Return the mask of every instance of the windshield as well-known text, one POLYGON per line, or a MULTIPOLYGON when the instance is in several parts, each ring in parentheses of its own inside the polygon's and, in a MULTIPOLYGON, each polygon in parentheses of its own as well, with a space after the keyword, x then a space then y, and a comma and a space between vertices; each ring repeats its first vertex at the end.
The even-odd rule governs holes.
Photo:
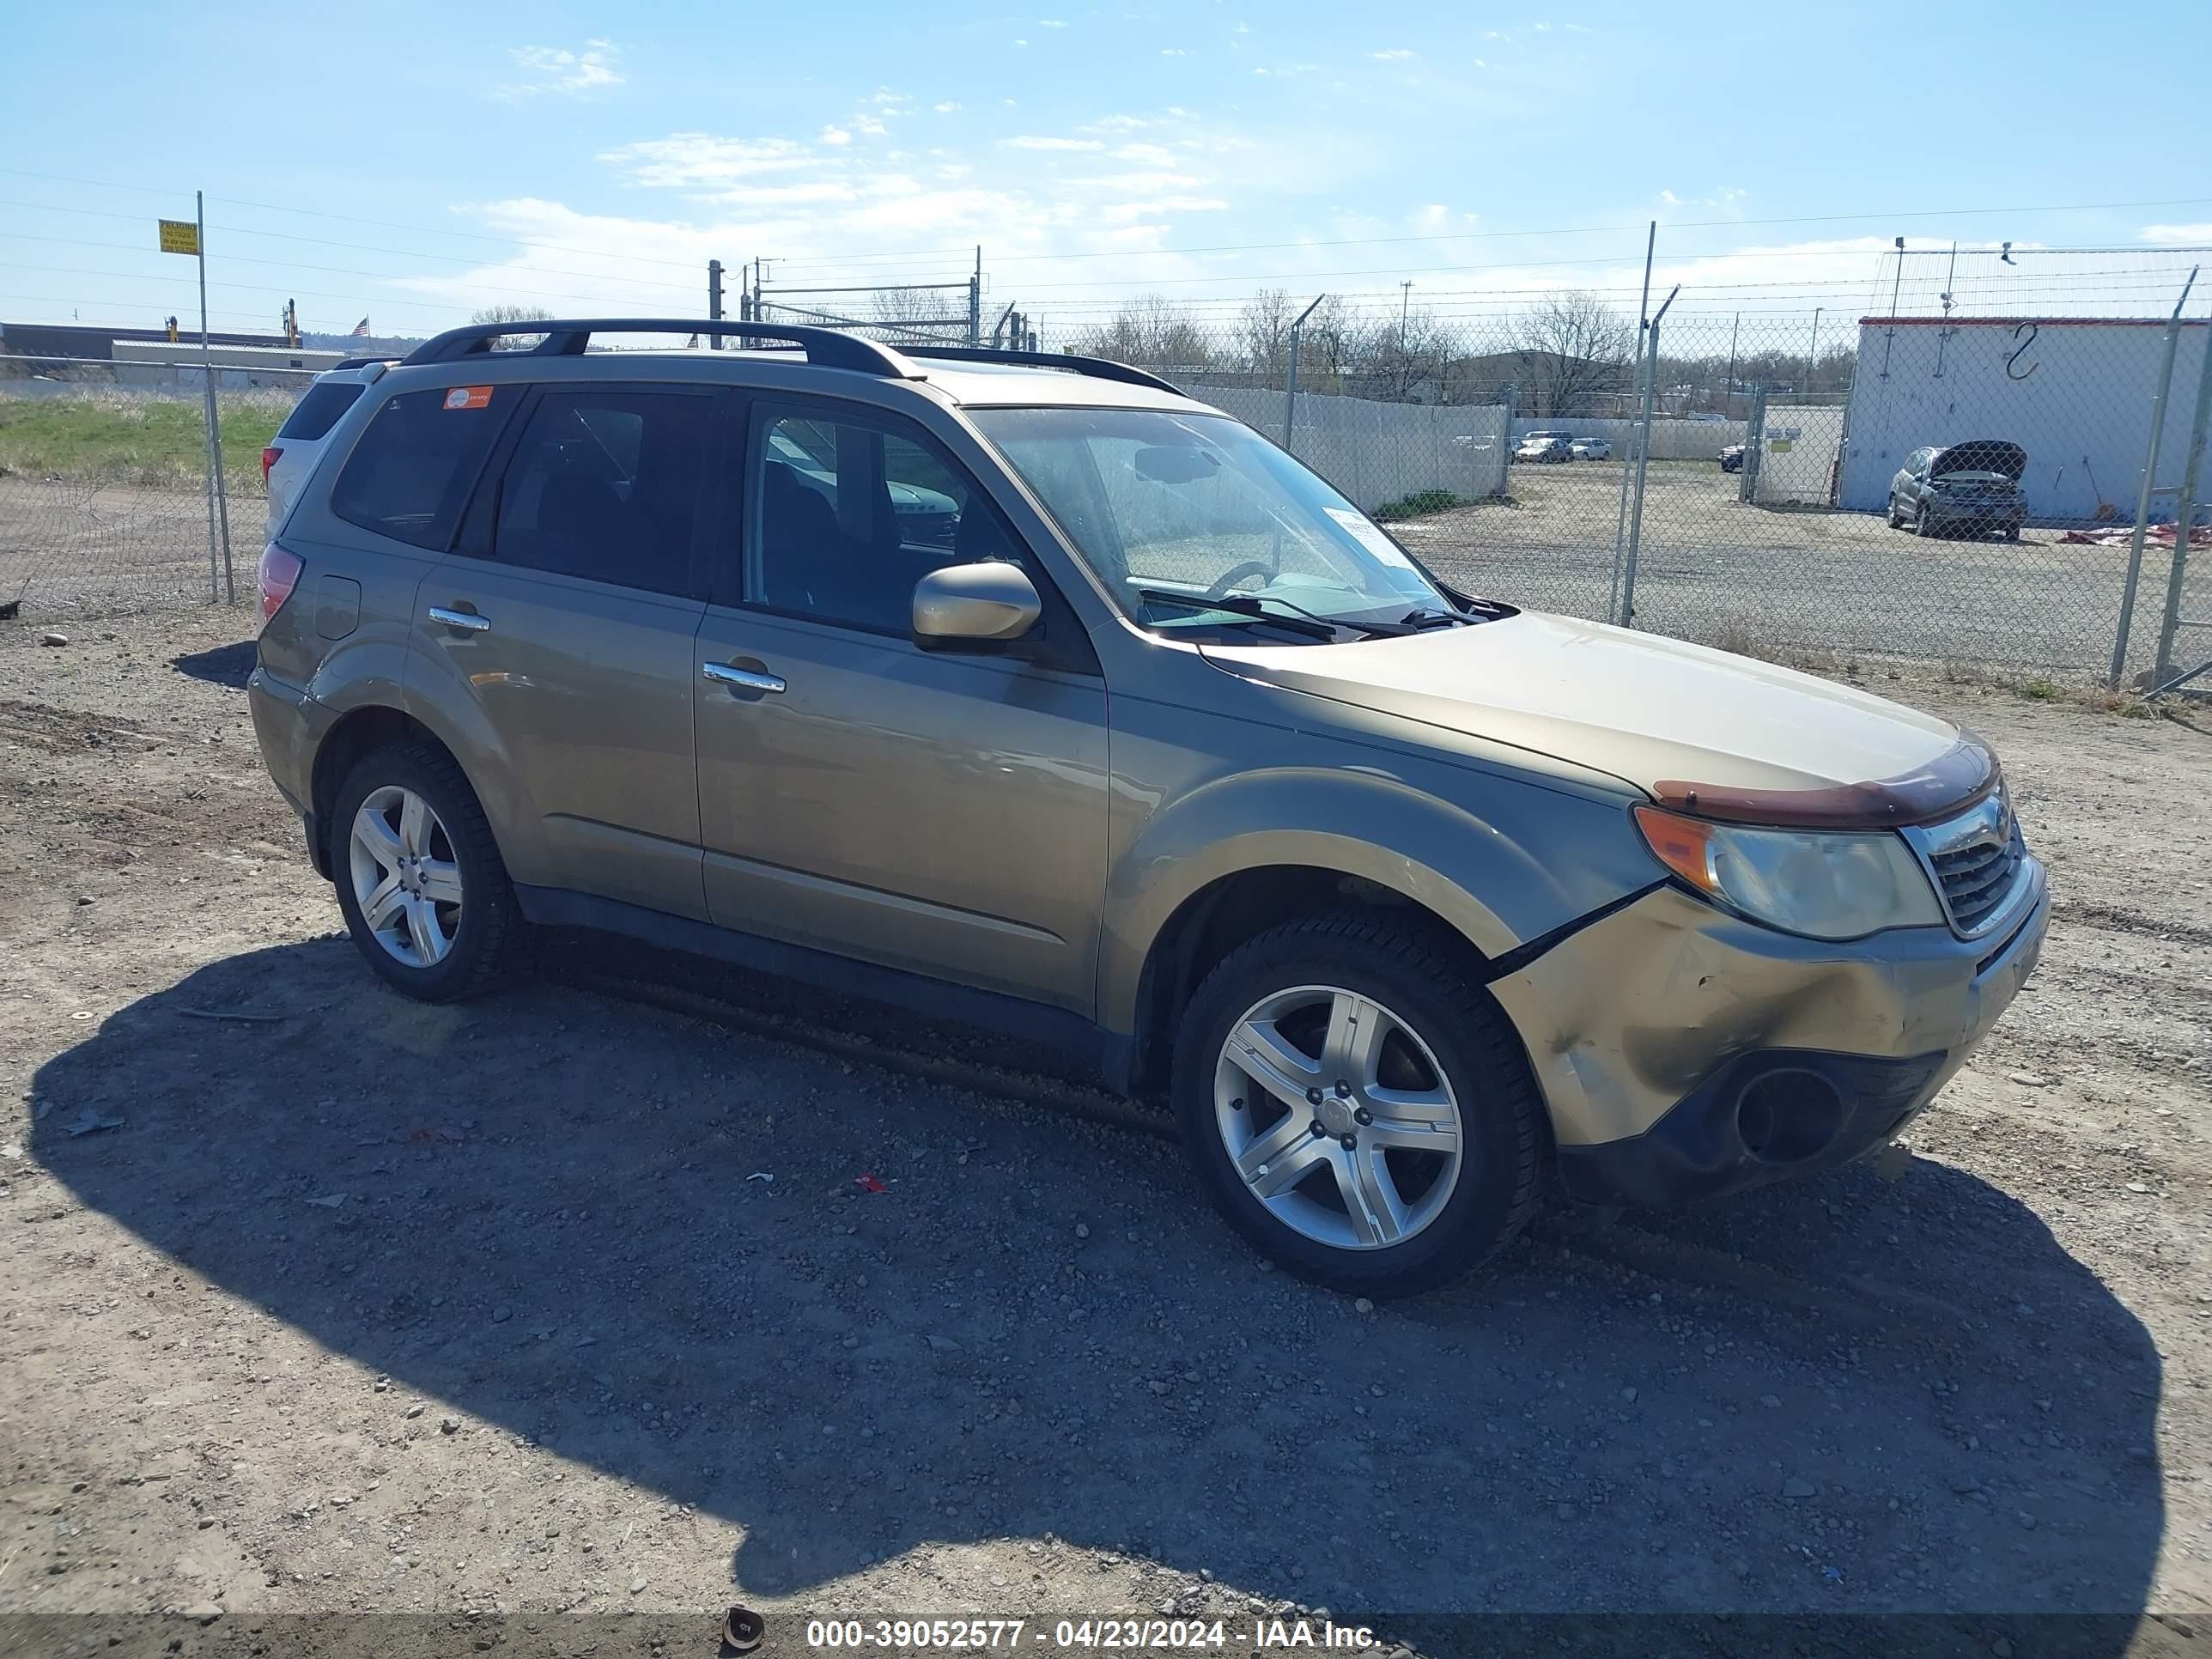
POLYGON ((1314 618, 1358 627, 1457 609, 1381 529, 1329 485, 1250 428, 1224 416, 1080 408, 974 410, 973 419, 1043 503, 1132 617, 1162 633, 1254 631, 1271 625, 1250 613, 1264 610, 1306 624, 1291 636, 1315 638, 1314 618), (1224 609, 1176 602, 1177 598, 1224 599, 1224 609))

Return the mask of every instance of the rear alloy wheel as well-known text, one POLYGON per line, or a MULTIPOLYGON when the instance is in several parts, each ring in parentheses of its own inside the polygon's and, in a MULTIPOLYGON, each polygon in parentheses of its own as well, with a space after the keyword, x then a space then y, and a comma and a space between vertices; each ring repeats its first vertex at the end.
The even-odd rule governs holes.
POLYGON ((1349 913, 1306 919, 1262 933, 1218 964, 1191 1001, 1178 1042, 1173 1090, 1186 1145, 1213 1202, 1248 1239, 1301 1275, 1332 1287, 1390 1297, 1433 1288, 1468 1271, 1516 1234, 1535 1206, 1544 1134, 1543 1115, 1517 1042, 1499 1012, 1430 936, 1349 913))
POLYGON ((487 989, 501 973, 522 925, 507 873, 477 798, 452 757, 428 744, 402 744, 372 751, 355 765, 332 799, 331 860, 342 911, 358 948, 378 975, 410 996, 429 1001, 458 1000, 487 989))
POLYGON ((1893 494, 1888 499, 1887 512, 1887 527, 1893 531, 1902 527, 1902 520, 1899 516, 1896 497, 1893 494))
POLYGON ((1912 521, 1912 531, 1917 537, 1926 538, 1934 537, 1936 533, 1935 523, 1929 512, 1927 505, 1923 501, 1917 508, 1912 521))

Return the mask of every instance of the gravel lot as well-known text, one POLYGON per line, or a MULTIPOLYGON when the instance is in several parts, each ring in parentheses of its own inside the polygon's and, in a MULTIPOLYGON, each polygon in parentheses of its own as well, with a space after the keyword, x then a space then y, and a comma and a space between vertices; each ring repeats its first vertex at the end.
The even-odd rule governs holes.
MULTIPOLYGON (((1921 539, 1887 527, 1881 515, 1757 507, 1736 500, 1738 480, 1709 462, 1653 463, 1647 477, 1636 593, 1638 624, 1661 633, 1784 653, 1954 666, 2010 678, 2044 675, 2083 684, 2109 672, 2127 560, 2126 550, 2060 542, 2058 530, 2031 526, 2020 541, 1921 539)), ((1393 531, 1445 574, 1506 599, 1582 617, 1603 616, 1610 587, 1622 471, 1620 464, 1530 465, 1511 470, 1512 498, 1394 525, 1393 531)), ((2148 665, 2165 600, 2167 556, 2147 552, 2130 661, 2148 665)), ((2186 615, 2212 615, 2212 559, 2199 556, 2190 578, 2186 615)))
MULTIPOLYGON (((1958 1653, 2048 1651, 2054 1626, 1996 1617, 2072 1613, 2076 1652, 2203 1654, 2212 1578, 2212 732, 1948 686, 1878 683, 1969 721, 1998 743, 2059 896, 2041 973, 1913 1136, 1915 1158, 1893 1183, 1864 1169, 1687 1214, 1599 1224, 1554 1212, 1495 1270, 1446 1295, 1372 1311, 1269 1272, 1206 1212, 1158 1123, 988 1044, 574 938, 547 940, 544 978, 468 1007, 427 1010, 386 993, 360 963, 258 763, 244 707, 238 611, 75 628, 64 648, 0 623, 0 1649, 207 1653, 357 1650, 286 1618, 342 1611, 416 1617, 349 1626, 365 1650, 703 1654, 729 1601, 763 1609, 782 1653, 811 1614, 1188 1613, 1249 1626, 1256 1607, 1327 1606, 1438 1654, 1497 1645, 1447 1614, 1674 1612, 1954 1613, 1958 1653)), ((1797 1637, 1801 1652, 1899 1650, 1906 1626, 1797 1637)), ((1753 1622, 1707 1650, 1776 1652, 1793 1644, 1753 1622)), ((1628 1626, 1639 1651, 1667 1650, 1672 1626, 1628 1626)))

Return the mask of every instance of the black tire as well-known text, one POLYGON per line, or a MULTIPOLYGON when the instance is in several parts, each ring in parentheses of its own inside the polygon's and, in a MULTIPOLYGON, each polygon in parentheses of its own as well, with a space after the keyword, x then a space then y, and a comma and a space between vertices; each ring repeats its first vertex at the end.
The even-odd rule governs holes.
POLYGON ((1924 502, 1917 507, 1911 523, 1912 534, 1923 538, 1934 538, 1939 534, 1936 520, 1931 517, 1924 502))
POLYGON ((354 940, 374 970, 393 988, 418 1000, 442 1003, 472 998, 494 988, 511 967, 524 925, 504 864, 479 801, 457 763, 444 750, 428 743, 404 743, 377 749, 356 762, 335 793, 328 830, 330 860, 341 909, 354 940), (460 875, 464 896, 452 946, 442 959, 428 967, 401 963, 380 944, 362 915, 350 872, 350 828, 364 799, 378 788, 393 786, 412 790, 427 802, 443 826, 460 875))
POLYGON ((1888 500, 1887 513, 1887 527, 1893 531, 1901 528, 1903 522, 1899 514, 1896 498, 1893 494, 1888 500))
POLYGON ((1254 1246, 1304 1279, 1328 1288, 1383 1299, 1430 1291, 1469 1273, 1517 1237, 1539 1206, 1550 1139, 1547 1118, 1517 1036, 1487 994, 1464 977, 1458 963, 1434 935, 1361 912, 1316 915, 1268 929, 1230 954, 1207 975, 1184 1012, 1176 1047, 1171 1091, 1183 1140, 1203 1188, 1230 1224, 1254 1246), (1229 1031, 1249 1009, 1274 991, 1322 981, 1376 1000, 1411 1026, 1434 1054, 1462 1107, 1462 1152, 1456 1185, 1436 1218, 1401 1243, 1370 1249, 1339 1249, 1308 1237, 1274 1216, 1240 1179, 1215 1121, 1214 1079, 1229 1031))

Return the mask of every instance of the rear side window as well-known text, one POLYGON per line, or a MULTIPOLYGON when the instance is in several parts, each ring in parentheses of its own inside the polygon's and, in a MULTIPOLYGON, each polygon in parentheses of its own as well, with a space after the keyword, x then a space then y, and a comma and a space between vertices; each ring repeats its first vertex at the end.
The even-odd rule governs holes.
POLYGON ((680 596, 690 591, 691 555, 714 398, 697 392, 608 390, 549 392, 538 402, 508 461, 499 487, 491 556, 504 563, 680 596))
POLYGON ((520 387, 453 387, 399 393, 386 398, 349 454, 333 487, 331 506, 336 516, 373 532, 424 548, 441 550, 448 545, 469 490, 520 387))
POLYGON ((312 385, 279 429, 276 437, 307 442, 324 438, 339 418, 351 407, 366 388, 361 383, 330 382, 312 385))

